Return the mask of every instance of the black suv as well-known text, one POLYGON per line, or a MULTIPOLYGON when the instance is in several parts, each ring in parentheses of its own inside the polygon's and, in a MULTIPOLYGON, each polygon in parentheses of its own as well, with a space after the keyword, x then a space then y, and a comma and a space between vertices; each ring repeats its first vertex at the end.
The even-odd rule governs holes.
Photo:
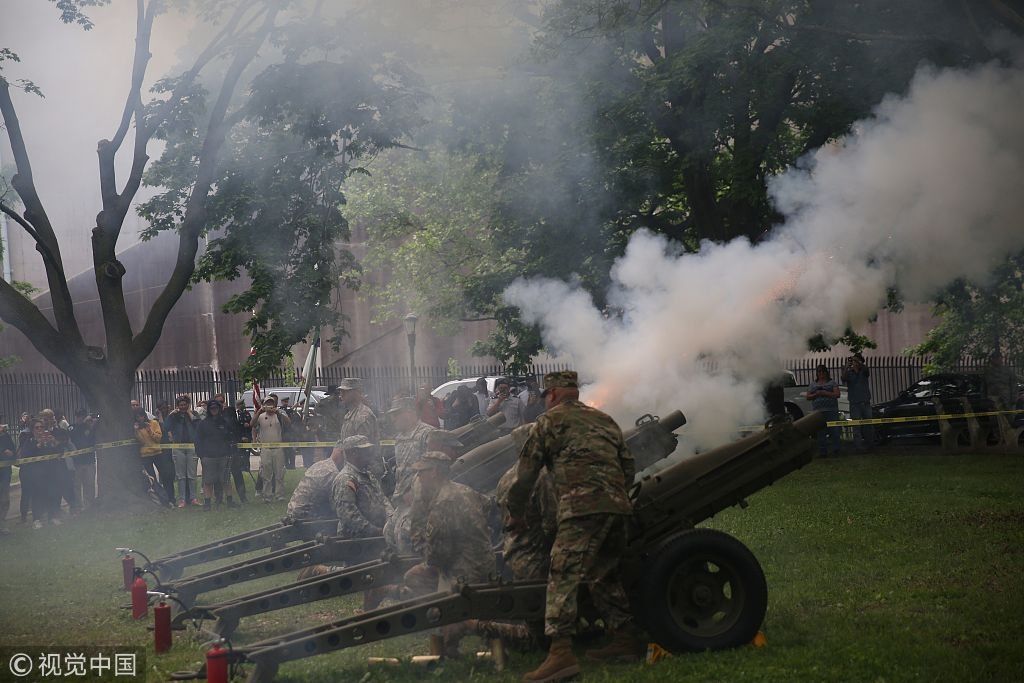
MULTIPOLYGON (((896 399, 874 405, 872 409, 875 418, 915 417, 936 415, 936 400, 942 405, 943 410, 953 414, 964 412, 964 398, 971 412, 986 412, 994 410, 994 402, 985 394, 983 378, 975 374, 945 373, 925 377, 901 392, 896 399)), ((891 439, 906 438, 930 439, 940 437, 938 421, 923 421, 875 425, 876 440, 881 443, 891 439)), ((1016 425, 1024 424, 1024 416, 1018 414, 1013 421, 1016 425)), ((995 419, 983 417, 979 421, 986 421, 995 419)))

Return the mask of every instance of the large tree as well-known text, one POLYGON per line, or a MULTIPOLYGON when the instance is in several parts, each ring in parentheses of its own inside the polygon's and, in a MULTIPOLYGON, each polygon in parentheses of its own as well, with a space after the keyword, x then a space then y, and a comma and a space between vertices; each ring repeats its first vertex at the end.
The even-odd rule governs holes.
MULTIPOLYGON (((414 99, 405 91, 404 72, 382 60, 369 61, 327 34, 342 20, 322 15, 324 2, 282 2, 278 0, 222 0, 194 4, 203 32, 210 35, 186 70, 158 81, 148 96, 144 91, 153 27, 167 4, 159 0, 137 0, 137 25, 131 78, 121 117, 111 138, 100 141, 97 149, 102 208, 91 231, 93 264, 105 335, 102 345, 89 345, 81 334, 62 259, 60 243, 33 178, 30 144, 22 135, 11 87, 34 90, 30 82, 10 82, 0 74, 0 110, 18 170, 11 182, 25 210, 0 203, 0 208, 34 239, 45 267, 53 313, 52 321, 9 283, 0 282, 0 317, 24 333, 37 349, 81 388, 91 406, 103 415, 101 439, 123 438, 132 432, 127 405, 135 371, 156 345, 171 309, 195 279, 252 277, 252 286, 229 303, 230 310, 255 312, 249 329, 262 346, 257 364, 272 365, 315 324, 340 325, 340 316, 328 303, 340 271, 351 271, 353 263, 330 247, 346 233, 341 185, 364 158, 395 144, 413 122, 414 99), (179 241, 173 271, 138 330, 129 321, 122 282, 126 270, 117 257, 118 240, 144 181, 162 190, 138 209, 151 223, 146 235, 173 230, 179 241), (126 178, 117 178, 115 158, 123 149, 132 159, 126 178), (156 138, 167 142, 162 157, 151 165, 147 149, 156 138), (279 292, 290 286, 290 300, 279 292)), ((101 494, 110 500, 137 492, 137 465, 130 449, 105 450, 100 462, 101 494)), ((70 0, 59 3, 65 21, 91 26, 82 9, 105 0, 70 0)))

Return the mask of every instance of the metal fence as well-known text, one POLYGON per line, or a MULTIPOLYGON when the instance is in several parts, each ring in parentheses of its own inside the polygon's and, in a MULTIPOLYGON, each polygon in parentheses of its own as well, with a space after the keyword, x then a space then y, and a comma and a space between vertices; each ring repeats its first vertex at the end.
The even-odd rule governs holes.
MULTIPOLYGON (((370 404, 376 408, 386 410, 395 395, 410 395, 414 387, 425 385, 433 388, 449 380, 504 375, 503 368, 497 365, 461 366, 459 378, 449 377, 447 366, 420 366, 411 373, 409 367, 383 366, 326 367, 319 371, 313 385, 321 390, 348 377, 361 377, 370 404)), ((195 403, 218 393, 223 393, 227 401, 236 402, 248 387, 237 370, 182 370, 178 371, 141 371, 136 374, 131 396, 149 411, 155 412, 157 406, 165 401, 173 406, 175 396, 190 395, 195 403)), ((0 424, 16 422, 22 412, 36 413, 43 408, 59 410, 70 416, 78 408, 89 408, 80 389, 62 373, 9 373, 0 373, 0 424)), ((270 388, 299 386, 299 370, 281 369, 271 376, 262 379, 260 383, 265 395, 270 388)), ((531 373, 541 377, 546 373, 567 368, 565 364, 538 364, 531 367, 531 373)))
MULTIPOLYGON (((48 407, 70 414, 79 407, 89 408, 80 389, 61 373, 0 373, 0 423, 14 423, 22 411, 33 413, 48 407)), ((131 395, 152 412, 163 400, 172 404, 175 396, 187 393, 194 401, 205 400, 217 393, 224 393, 227 400, 235 402, 246 388, 237 370, 182 370, 178 371, 139 371, 131 395)), ((315 385, 320 388, 339 383, 345 377, 361 377, 370 403, 375 407, 386 409, 395 395, 408 395, 415 386, 428 385, 434 387, 450 379, 447 366, 421 366, 411 375, 408 367, 389 366, 324 367, 315 379, 315 385)), ((891 357, 867 357, 867 364, 870 369, 873 400, 879 402, 891 399, 923 376, 928 358, 895 356, 891 357)), ((837 380, 847 357, 822 355, 788 361, 785 366, 796 375, 797 384, 806 385, 813 379, 816 365, 825 364, 837 380)), ((260 381, 263 388, 297 386, 298 371, 282 369, 275 374, 260 381)), ((495 365, 462 366, 460 378, 503 375, 503 367, 495 365)), ((537 364, 530 371, 539 377, 548 372, 567 368, 565 364, 537 364)), ((953 370, 960 372, 981 372, 984 363, 967 360, 953 370)))
MULTIPOLYGON (((930 358, 913 356, 866 356, 865 360, 870 372, 870 384, 873 402, 878 403, 896 398, 900 392, 916 382, 926 375, 925 368, 928 364, 930 358)), ((831 375, 838 381, 849 356, 822 356, 795 359, 787 362, 786 367, 795 374, 798 385, 807 385, 814 379, 816 366, 822 363, 828 367, 831 375)), ((948 372, 965 373, 982 373, 986 363, 967 358, 961 361, 956 367, 950 368, 948 372)), ((1021 378, 1021 373, 1015 369, 1015 374, 1021 378)))

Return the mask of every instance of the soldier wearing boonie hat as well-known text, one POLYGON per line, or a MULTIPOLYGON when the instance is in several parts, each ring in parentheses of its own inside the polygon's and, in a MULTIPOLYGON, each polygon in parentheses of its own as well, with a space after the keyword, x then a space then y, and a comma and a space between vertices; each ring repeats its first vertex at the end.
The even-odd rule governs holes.
POLYGON ((578 377, 578 373, 570 370, 564 370, 548 373, 544 377, 544 389, 541 393, 541 397, 546 397, 552 388, 566 388, 579 389, 578 377))
MULTIPOLYGON (((365 404, 361 379, 350 377, 342 380, 338 386, 341 396, 341 401, 344 412, 341 419, 340 438, 343 440, 350 436, 361 435, 366 437, 372 447, 376 448, 380 439, 379 429, 376 417, 371 409, 365 404)), ((384 472, 383 464, 375 462, 371 464, 371 471, 379 478, 383 476, 384 472)))
POLYGON ((396 431, 394 452, 396 456, 394 460, 396 491, 402 487, 406 480, 414 475, 412 465, 421 458, 427 450, 427 438, 436 429, 419 420, 414 397, 402 396, 394 399, 388 412, 393 426, 396 431))
POLYGON ((379 463, 374 446, 364 435, 352 435, 340 441, 347 461, 333 481, 331 500, 338 521, 337 534, 344 538, 361 538, 381 535, 385 524, 392 510, 381 488, 379 479, 372 471, 375 458, 379 463))

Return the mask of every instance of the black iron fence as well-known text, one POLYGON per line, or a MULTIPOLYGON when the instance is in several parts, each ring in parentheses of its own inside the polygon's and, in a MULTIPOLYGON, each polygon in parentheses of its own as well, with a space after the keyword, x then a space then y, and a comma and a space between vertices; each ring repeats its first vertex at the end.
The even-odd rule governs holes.
MULTIPOLYGON (((409 367, 358 367, 327 367, 318 371, 313 385, 319 389, 338 384, 346 377, 361 377, 369 402, 376 408, 387 409, 395 395, 410 395, 415 387, 426 385, 432 388, 452 379, 504 375, 503 368, 497 365, 461 366, 459 377, 451 377, 447 366, 417 366, 411 374, 409 367)), ((180 370, 176 371, 141 371, 136 374, 131 396, 152 413, 164 400, 173 406, 175 397, 182 394, 191 396, 194 402, 209 399, 213 394, 223 393, 227 401, 236 402, 250 386, 242 380, 237 370, 180 370)), ((82 391, 62 373, 28 373, 8 372, 0 374, 0 424, 14 424, 22 412, 36 413, 45 407, 63 411, 70 417, 77 408, 89 408, 82 391)), ((300 370, 284 368, 261 380, 260 385, 264 395, 274 388, 301 386, 300 370)), ((548 372, 567 368, 566 364, 535 364, 530 371, 539 377, 548 372)))
MULTIPOLYGON (((227 400, 235 402, 247 388, 236 370, 181 370, 177 371, 139 371, 131 395, 152 412, 163 400, 173 405, 174 396, 189 394, 194 401, 205 400, 217 393, 224 393, 227 400)), ((47 407, 70 414, 79 407, 89 408, 80 389, 61 373, 0 373, 0 423, 14 423, 22 411, 33 413, 47 407)), ((370 403, 375 407, 386 409, 395 395, 408 395, 415 386, 427 385, 433 387, 451 379, 448 368, 443 366, 418 366, 411 375, 408 367, 354 367, 327 367, 319 371, 314 383, 319 389, 338 383, 345 377, 361 377, 370 403)), ((895 356, 891 357, 867 357, 867 363, 870 368, 873 399, 878 402, 895 398, 899 392, 920 379, 925 373, 928 358, 895 356)), ((822 355, 788 361, 785 366, 795 374, 798 385, 806 385, 813 379, 816 366, 824 363, 837 380, 847 356, 822 355)), ((275 387, 299 386, 298 370, 282 369, 275 374, 260 381, 265 393, 275 387)), ((461 366, 459 378, 503 375, 503 367, 495 365, 461 366)), ((566 368, 565 364, 537 364, 530 370, 539 377, 548 372, 566 368)), ((959 372, 981 372, 985 364, 968 360, 952 370, 959 372)))

